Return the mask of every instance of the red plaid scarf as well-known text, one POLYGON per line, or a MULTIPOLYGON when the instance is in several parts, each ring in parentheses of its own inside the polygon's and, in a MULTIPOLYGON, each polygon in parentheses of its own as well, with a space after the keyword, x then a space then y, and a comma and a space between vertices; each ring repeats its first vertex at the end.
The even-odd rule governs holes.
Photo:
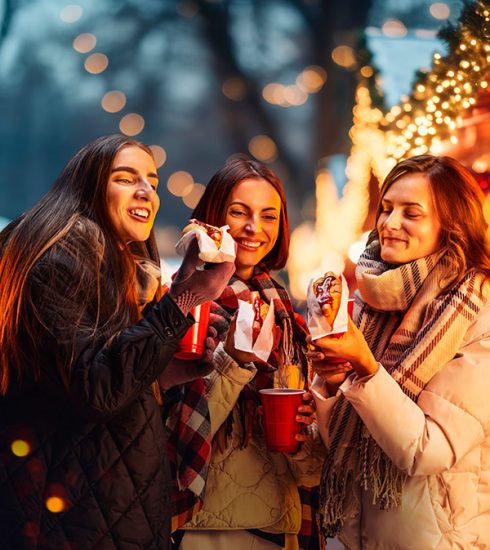
MULTIPOLYGON (((305 358, 307 328, 303 318, 294 312, 288 293, 282 286, 272 279, 265 265, 256 266, 252 279, 246 281, 234 276, 216 303, 212 304, 211 314, 213 326, 217 329, 220 340, 225 340, 231 318, 238 308, 238 300, 250 301, 250 293, 256 290, 267 303, 274 301, 276 321, 283 333, 278 350, 273 351, 267 363, 258 363, 259 371, 252 382, 244 387, 237 404, 244 427, 242 446, 247 446, 259 399, 258 389, 274 386, 275 380, 282 380, 282 371, 289 365, 298 365, 300 372, 297 378, 306 388, 308 384, 308 365, 305 358)), ((211 453, 210 424, 203 380, 197 380, 178 389, 177 403, 167 425, 170 430, 169 441, 169 453, 173 469, 174 479, 180 479, 174 489, 172 531, 182 526, 202 507, 203 487, 199 495, 191 491, 185 480, 199 478, 205 481, 211 453), (194 409, 198 409, 197 429, 187 421, 194 413, 194 409), (179 473, 177 464, 182 465, 179 473)), ((299 536, 300 548, 304 550, 315 550, 319 548, 316 515, 318 508, 317 490, 300 487, 299 491, 303 512, 303 519, 299 536)), ((227 438, 233 428, 231 413, 217 436, 227 438)))

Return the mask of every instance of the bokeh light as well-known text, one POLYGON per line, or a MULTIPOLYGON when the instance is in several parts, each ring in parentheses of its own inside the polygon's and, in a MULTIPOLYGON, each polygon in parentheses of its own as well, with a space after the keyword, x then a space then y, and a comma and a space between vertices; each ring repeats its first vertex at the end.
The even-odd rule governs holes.
POLYGON ((360 71, 361 75, 366 78, 370 78, 374 73, 374 71, 372 67, 368 65, 364 66, 360 69, 360 71))
POLYGON ((389 19, 385 21, 382 27, 382 31, 386 36, 393 37, 402 37, 407 35, 407 30, 404 24, 400 21, 396 19, 389 19))
POLYGON ((257 135, 252 138, 249 143, 249 150, 252 155, 259 160, 265 162, 270 162, 274 160, 277 156, 277 148, 273 140, 269 137, 265 135, 257 135))
POLYGON ((429 9, 431 14, 435 19, 442 20, 449 18, 451 12, 450 8, 447 4, 440 2, 435 3, 431 4, 429 9))
POLYGON ((356 60, 354 50, 350 46, 344 45, 339 45, 333 50, 331 55, 334 62, 338 65, 345 68, 350 69, 354 68, 356 65, 356 60))
POLYGON ((59 16, 61 20, 66 23, 73 23, 79 20, 83 14, 83 10, 81 6, 77 4, 69 4, 61 9, 59 16))
POLYGON ((64 499, 58 496, 51 496, 47 498, 45 503, 48 510, 53 513, 59 513, 66 509, 66 504, 64 499))
POLYGON ((123 117, 120 121, 119 126, 120 131, 124 134, 130 136, 134 136, 142 132, 144 128, 145 124, 144 118, 140 115, 136 113, 129 113, 123 117))
POLYGON ((170 193, 176 196, 183 197, 190 193, 194 185, 194 181, 193 176, 189 173, 185 171, 176 171, 170 175, 167 181, 167 187, 170 193))
POLYGON ((94 34, 88 33, 82 33, 75 38, 73 42, 73 47, 77 52, 82 53, 87 53, 93 49, 96 45, 97 40, 94 34))
POLYGON ((303 70, 297 78, 296 81, 297 84, 300 89, 307 93, 314 93, 319 91, 323 86, 327 78, 327 73, 322 67, 318 66, 309 66, 303 70))
POLYGON ((158 145, 151 145, 150 148, 154 156, 156 167, 159 168, 166 162, 167 156, 166 152, 164 148, 158 145))
POLYGON ((186 206, 191 209, 194 209, 197 205, 203 194, 205 190, 205 186, 200 183, 194 183, 189 193, 183 197, 183 201, 186 206))
POLYGON ((246 87, 245 83, 242 78, 234 77, 226 79, 222 86, 222 91, 225 96, 230 99, 234 101, 240 101, 245 97, 246 93, 246 87))
POLYGON ((114 90, 106 93, 103 97, 101 101, 101 105, 104 110, 111 113, 115 113, 122 110, 126 104, 126 97, 124 93, 120 91, 114 90))
POLYGON ((92 74, 98 74, 104 71, 108 66, 109 62, 108 57, 104 54, 98 53, 94 53, 87 57, 85 61, 84 66, 87 71, 92 74))
POLYGON ((31 451, 29 443, 25 440, 17 439, 18 440, 14 440, 11 444, 11 450, 14 455, 19 457, 23 457, 27 456, 30 452, 31 451))

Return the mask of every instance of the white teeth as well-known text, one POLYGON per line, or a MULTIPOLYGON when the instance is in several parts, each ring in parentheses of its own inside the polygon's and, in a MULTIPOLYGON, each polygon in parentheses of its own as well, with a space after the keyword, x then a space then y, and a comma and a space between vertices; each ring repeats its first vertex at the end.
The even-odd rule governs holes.
POLYGON ((261 244, 260 242, 256 242, 244 241, 242 239, 241 243, 246 246, 256 248, 257 248, 262 245, 261 244))
POLYGON ((134 209, 130 210, 130 213, 137 216, 146 218, 146 220, 149 216, 149 212, 147 210, 136 208, 138 209, 134 209))

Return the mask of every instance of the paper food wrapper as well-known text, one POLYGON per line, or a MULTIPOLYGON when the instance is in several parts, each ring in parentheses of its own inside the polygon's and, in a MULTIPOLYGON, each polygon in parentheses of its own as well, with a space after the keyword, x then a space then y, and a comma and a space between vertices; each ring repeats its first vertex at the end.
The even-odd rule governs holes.
POLYGON ((265 362, 268 360, 274 343, 274 328, 275 324, 274 305, 272 300, 268 312, 265 318, 260 332, 254 344, 253 343, 252 329, 254 318, 253 304, 238 299, 239 308, 237 316, 236 329, 234 335, 234 339, 235 349, 254 353, 258 358, 265 362))
POLYGON ((319 303, 313 291, 313 283, 316 279, 312 279, 309 284, 307 294, 307 322, 310 332, 312 341, 322 337, 346 332, 348 325, 348 309, 349 289, 345 278, 343 274, 340 275, 342 285, 342 293, 340 306, 332 326, 323 314, 319 303))
POLYGON ((236 254, 235 247, 235 241, 228 232, 229 226, 225 225, 220 228, 223 234, 221 245, 218 249, 214 240, 204 231, 197 229, 190 231, 181 237, 175 246, 176 251, 179 255, 184 256, 191 241, 196 235, 199 247, 199 258, 202 262, 217 263, 221 263, 227 261, 235 261, 236 254))

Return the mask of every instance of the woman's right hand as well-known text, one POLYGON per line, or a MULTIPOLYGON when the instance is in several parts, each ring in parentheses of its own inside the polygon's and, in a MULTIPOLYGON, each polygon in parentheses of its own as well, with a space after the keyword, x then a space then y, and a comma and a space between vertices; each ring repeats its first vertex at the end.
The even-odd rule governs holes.
POLYGON ((236 362, 240 365, 249 362, 253 362, 257 360, 257 356, 253 353, 235 349, 234 337, 236 326, 237 313, 235 313, 231 320, 224 345, 224 349, 227 354, 236 362))
POLYGON ((228 283, 235 270, 235 266, 234 262, 210 263, 205 265, 205 269, 196 271, 196 267, 201 263, 198 256, 199 250, 197 239, 193 239, 187 250, 181 265, 175 275, 171 284, 169 295, 178 305, 185 315, 190 309, 195 306, 215 299, 220 296, 228 283))

